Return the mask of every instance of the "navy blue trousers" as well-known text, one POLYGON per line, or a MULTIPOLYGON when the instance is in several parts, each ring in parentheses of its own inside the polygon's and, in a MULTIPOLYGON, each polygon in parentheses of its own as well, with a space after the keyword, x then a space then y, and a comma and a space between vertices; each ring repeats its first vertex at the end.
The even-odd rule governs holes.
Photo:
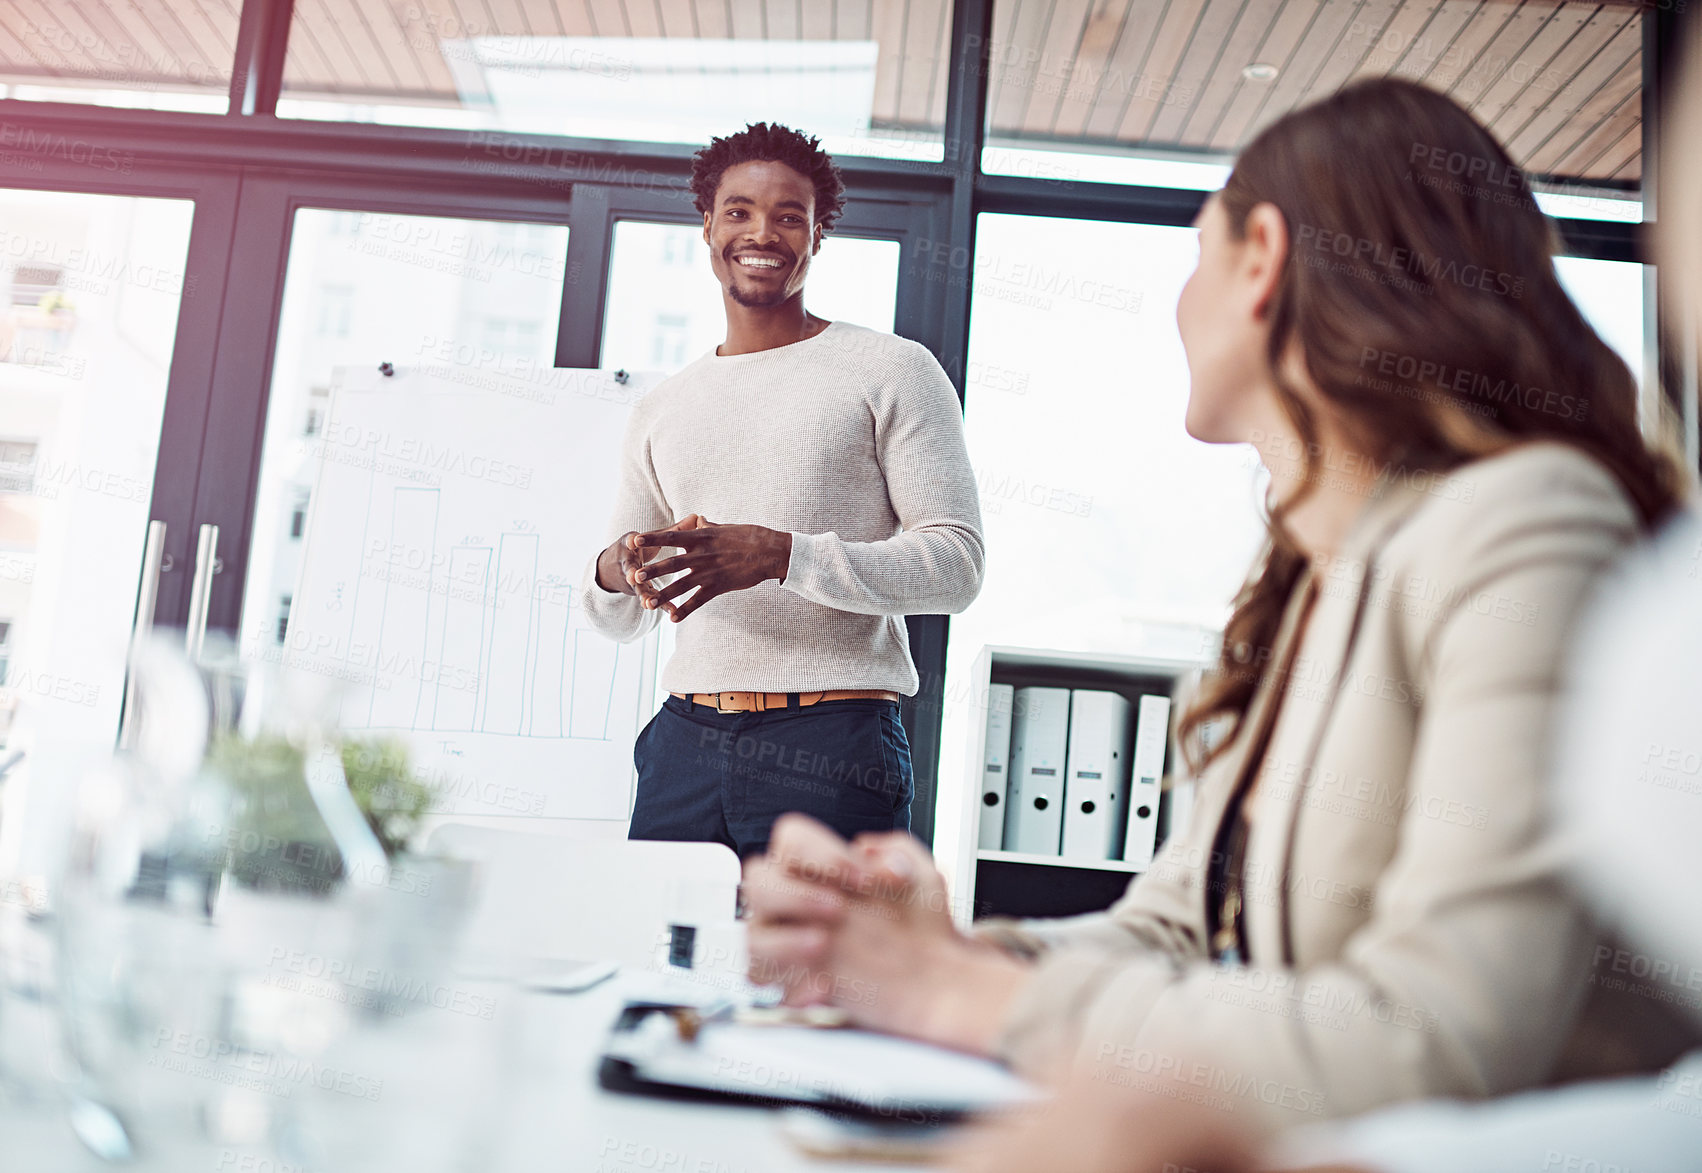
POLYGON ((896 702, 878 699, 828 700, 809 707, 754 713, 723 714, 671 696, 636 739, 637 794, 629 832, 629 839, 721 842, 744 858, 766 850, 774 821, 792 810, 811 815, 847 838, 866 831, 907 830, 914 785, 910 752, 896 702))

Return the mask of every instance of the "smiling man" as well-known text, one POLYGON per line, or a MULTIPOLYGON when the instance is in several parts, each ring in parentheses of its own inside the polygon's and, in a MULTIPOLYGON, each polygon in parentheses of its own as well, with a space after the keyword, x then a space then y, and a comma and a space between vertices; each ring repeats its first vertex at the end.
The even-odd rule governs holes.
POLYGON ((840 173, 812 136, 759 122, 696 153, 691 187, 727 315, 726 341, 659 385, 635 407, 625 436, 610 545, 588 567, 582 596, 588 621, 615 640, 638 639, 664 615, 678 625, 676 650, 662 677, 672 695, 635 742, 638 787, 630 838, 722 841, 744 856, 765 850, 774 819, 788 811, 807 812, 844 834, 907 828, 914 782, 897 702, 918 688, 903 615, 960 611, 978 595, 985 565, 977 492, 965 447, 959 401, 939 364, 919 343, 808 313, 802 299, 810 265, 845 202, 840 173))

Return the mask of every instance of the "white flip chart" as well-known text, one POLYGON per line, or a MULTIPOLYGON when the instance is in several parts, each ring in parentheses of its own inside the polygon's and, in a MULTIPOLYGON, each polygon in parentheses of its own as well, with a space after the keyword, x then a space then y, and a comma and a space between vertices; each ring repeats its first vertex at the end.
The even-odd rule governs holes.
POLYGON ((439 784, 442 813, 618 819, 629 813, 633 737, 650 715, 657 638, 619 646, 589 628, 578 597, 582 570, 603 542, 613 500, 620 442, 630 408, 658 377, 590 370, 535 369, 525 376, 480 372, 471 386, 442 371, 380 370, 339 369, 319 441, 310 452, 316 468, 288 642, 293 662, 342 679, 341 725, 350 735, 400 735, 411 745, 415 766, 439 784))

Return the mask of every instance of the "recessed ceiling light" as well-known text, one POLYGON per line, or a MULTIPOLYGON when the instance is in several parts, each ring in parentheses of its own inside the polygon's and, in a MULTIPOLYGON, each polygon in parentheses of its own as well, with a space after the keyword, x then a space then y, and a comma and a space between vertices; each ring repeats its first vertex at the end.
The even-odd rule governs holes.
POLYGON ((1241 72, 1245 79, 1251 81, 1265 82, 1273 80, 1278 76, 1279 70, 1277 66, 1264 62, 1256 62, 1245 66, 1241 72))

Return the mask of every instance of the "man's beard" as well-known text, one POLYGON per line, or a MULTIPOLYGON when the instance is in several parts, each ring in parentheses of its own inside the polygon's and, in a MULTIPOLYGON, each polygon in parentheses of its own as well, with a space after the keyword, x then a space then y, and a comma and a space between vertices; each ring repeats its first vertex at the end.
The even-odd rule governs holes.
POLYGON ((735 279, 728 286, 728 293, 736 303, 747 308, 762 308, 781 304, 789 298, 790 294, 783 288, 776 288, 772 290, 742 290, 735 279))

